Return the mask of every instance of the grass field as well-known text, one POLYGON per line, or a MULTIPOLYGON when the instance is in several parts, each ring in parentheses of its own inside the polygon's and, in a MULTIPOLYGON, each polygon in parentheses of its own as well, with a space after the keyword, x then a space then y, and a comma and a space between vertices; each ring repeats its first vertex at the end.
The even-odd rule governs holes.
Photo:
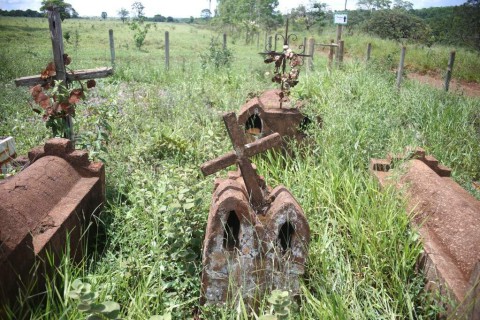
MULTIPOLYGON (((99 294, 99 301, 112 300, 120 303, 122 319, 147 319, 153 315, 172 314, 174 319, 189 319, 200 295, 201 251, 214 177, 202 178, 199 165, 228 151, 231 145, 220 117, 223 111, 238 111, 249 95, 273 87, 264 74, 272 67, 263 63, 256 46, 245 46, 240 38, 228 43, 234 57, 231 67, 217 69, 208 61, 202 69, 201 55, 207 53, 211 37, 220 38, 216 33, 192 25, 160 24, 150 30, 142 50, 135 49, 132 31, 117 21, 71 20, 63 23, 64 32, 70 31, 71 39, 65 50, 73 57, 72 69, 109 65, 108 29, 114 29, 117 52, 116 74, 111 78, 100 80, 85 103, 78 105, 74 129, 82 135, 82 144, 106 162, 107 184, 107 203, 103 212, 96 219, 101 227, 89 230, 98 240, 89 246, 89 254, 79 266, 63 260, 40 303, 25 292, 10 308, 11 319, 85 319, 67 293, 74 279, 81 277, 99 294), (170 71, 164 70, 164 31, 170 31, 172 61, 170 71), (79 34, 79 44, 75 45, 75 31, 79 34)), ((389 152, 401 152, 405 146, 420 146, 453 170, 453 178, 478 198, 480 194, 472 188, 471 181, 480 179, 480 100, 447 93, 406 80, 400 92, 394 89, 394 76, 381 61, 368 67, 352 58, 342 70, 327 71, 325 58, 315 59, 315 72, 302 71, 299 85, 293 90, 293 98, 307 100, 306 113, 323 117, 323 128, 309 128, 311 143, 306 147, 292 145, 292 157, 270 152, 253 160, 271 187, 284 183, 305 210, 312 233, 306 276, 302 285, 303 294, 299 305, 292 308, 292 319, 432 319, 441 309, 432 304, 432 296, 423 292, 424 276, 415 271, 415 261, 421 250, 416 232, 410 230, 404 202, 393 190, 380 191, 376 182, 367 172, 370 157, 381 158, 389 152)), ((13 78, 39 73, 49 61, 50 40, 45 19, 0 18, 0 114, 0 135, 14 135, 21 154, 50 137, 40 117, 31 110, 28 88, 15 88, 13 78)), ((243 309, 235 306, 210 307, 202 308, 203 319, 244 319, 243 309)), ((257 314, 269 313, 269 303, 265 301, 257 314)), ((478 67, 478 59, 473 56, 465 63, 478 67)), ((358 52, 363 46, 363 40, 358 41, 358 52)))

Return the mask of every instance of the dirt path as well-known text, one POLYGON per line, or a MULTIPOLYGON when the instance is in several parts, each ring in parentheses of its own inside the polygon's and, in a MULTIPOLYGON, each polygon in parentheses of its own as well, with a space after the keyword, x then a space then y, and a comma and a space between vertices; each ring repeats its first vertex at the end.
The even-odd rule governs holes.
MULTIPOLYGON (((478 83, 452 79, 449 87, 449 91, 461 94, 465 94, 467 96, 476 97, 480 97, 480 84, 478 83)), ((444 80, 441 76, 437 75, 421 74, 413 72, 407 74, 407 78, 415 80, 419 82, 428 84, 432 86, 443 90, 444 86, 444 80)))
MULTIPOLYGON (((449 87, 449 91, 460 94, 464 94, 471 97, 480 97, 480 83, 470 82, 459 80, 452 79, 449 87)), ((444 90, 444 80, 441 75, 432 73, 422 74, 414 72, 407 72, 407 78, 415 80, 421 83, 428 84, 436 88, 444 90)), ((328 58, 328 51, 324 49, 316 50, 316 53, 328 58)), ((344 60, 351 60, 351 56, 347 55, 344 58, 344 60)))

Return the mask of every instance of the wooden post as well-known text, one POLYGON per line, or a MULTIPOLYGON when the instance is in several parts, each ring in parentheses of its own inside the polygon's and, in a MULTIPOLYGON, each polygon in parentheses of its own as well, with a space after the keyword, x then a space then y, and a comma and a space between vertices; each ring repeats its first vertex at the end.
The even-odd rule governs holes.
POLYGON ((400 89, 400 86, 402 78, 403 71, 404 65, 405 56, 406 48, 404 45, 401 50, 401 55, 398 69, 397 74, 397 79, 396 83, 397 89, 400 89))
POLYGON ((277 34, 275 34, 274 39, 274 49, 272 50, 277 51, 277 38, 278 38, 277 34))
POLYGON ((447 93, 449 89, 449 85, 451 78, 452 75, 455 58, 456 52, 454 51, 453 50, 450 54, 447 70, 445 82, 445 90, 447 93))
POLYGON ((338 62, 340 66, 343 64, 344 50, 344 40, 340 40, 338 50, 338 62))
POLYGON ((368 62, 370 60, 371 50, 371 43, 368 43, 367 46, 367 52, 366 61, 368 62))
POLYGON ((330 42, 331 46, 329 48, 328 65, 330 69, 331 69, 333 62, 333 58, 335 53, 335 49, 333 45, 334 43, 334 39, 331 39, 330 42))
POLYGON ((224 51, 227 47, 227 34, 225 33, 223 33, 223 49, 224 51))
POLYGON ((308 59, 308 70, 312 71, 313 69, 313 62, 314 48, 315 42, 313 38, 310 38, 308 42, 308 55, 310 56, 308 59))
POLYGON ((268 39, 268 45, 267 43, 268 47, 268 51, 269 49, 271 52, 272 48, 272 36, 269 36, 268 39))
POLYGON ((260 32, 257 32, 257 51, 259 48, 259 42, 260 32))
MULTIPOLYGON (((342 37, 342 25, 338 24, 337 23, 336 39, 336 43, 339 47, 340 45, 340 41, 342 37)), ((339 60, 339 54, 340 50, 337 49, 336 52, 336 57, 337 63, 339 60)))
POLYGON ((109 33, 110 48, 111 56, 111 64, 113 68, 115 65, 115 50, 114 43, 113 30, 111 29, 110 28, 109 33))
POLYGON ((342 38, 342 26, 341 24, 337 24, 336 39, 336 43, 339 44, 339 42, 342 38))
POLYGON ((169 32, 167 31, 165 31, 165 67, 168 71, 169 69, 169 32))
MULTIPOLYGON (((52 47, 56 72, 55 80, 60 80, 65 87, 68 87, 67 77, 65 65, 64 60, 64 53, 63 36, 62 31, 60 13, 53 7, 48 9, 47 17, 48 17, 50 33, 51 37, 52 47)), ((73 132, 73 120, 70 114, 64 119, 66 128, 67 129, 64 137, 72 141, 74 137, 73 132)))
POLYGON ((266 30, 265 34, 264 45, 265 48, 267 48, 268 42, 267 43, 268 39, 268 33, 266 30))

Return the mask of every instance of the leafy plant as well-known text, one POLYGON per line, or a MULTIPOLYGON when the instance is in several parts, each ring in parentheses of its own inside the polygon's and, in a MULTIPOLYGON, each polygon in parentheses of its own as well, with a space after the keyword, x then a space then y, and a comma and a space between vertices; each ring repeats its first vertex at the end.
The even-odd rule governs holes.
POLYGON ((289 318, 291 301, 290 296, 288 291, 273 290, 269 298, 268 297, 268 302, 270 302, 272 310, 271 314, 261 316, 258 320, 285 320, 289 318))
POLYGON ((80 279, 75 279, 71 285, 72 289, 68 293, 68 297, 75 300, 78 300, 79 302, 77 306, 78 310, 84 313, 88 314, 86 320, 96 320, 113 319, 117 319, 120 312, 120 305, 113 301, 106 301, 99 303, 96 302, 99 296, 99 292, 93 291, 89 283, 82 282, 80 279))
POLYGON ((136 20, 129 23, 129 25, 130 29, 134 31, 135 31, 134 36, 134 41, 137 48, 140 49, 143 45, 147 34, 152 24, 148 24, 144 25, 141 21, 136 21, 136 20))
MULTIPOLYGON (((33 111, 39 114, 43 114, 42 118, 46 123, 46 127, 51 129, 54 137, 65 137, 69 135, 68 128, 66 124, 66 118, 70 116, 74 117, 76 104, 81 100, 85 99, 85 90, 96 86, 95 80, 88 80, 85 88, 81 81, 77 81, 80 87, 70 89, 64 82, 53 78, 56 75, 55 64, 51 61, 41 73, 41 78, 48 81, 43 84, 39 84, 31 88, 30 91, 34 101, 41 109, 33 107, 33 111)), ((71 58, 66 54, 64 54, 64 61, 65 65, 71 64, 71 58)))
POLYGON ((221 44, 212 37, 209 46, 208 51, 202 54, 201 55, 201 63, 203 70, 209 65, 213 65, 217 70, 221 67, 230 67, 233 59, 233 55, 231 51, 227 48, 220 45, 221 44))

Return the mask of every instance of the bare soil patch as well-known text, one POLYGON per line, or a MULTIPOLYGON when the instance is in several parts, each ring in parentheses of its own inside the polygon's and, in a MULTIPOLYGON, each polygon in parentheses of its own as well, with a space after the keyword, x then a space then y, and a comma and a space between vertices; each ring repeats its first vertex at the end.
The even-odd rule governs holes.
MULTIPOLYGON (((449 87, 449 91, 462 94, 473 97, 480 97, 480 84, 478 83, 452 79, 449 87)), ((440 89, 444 89, 444 79, 440 75, 436 74, 422 74, 414 72, 410 72, 407 77, 422 83, 425 83, 440 89)))

